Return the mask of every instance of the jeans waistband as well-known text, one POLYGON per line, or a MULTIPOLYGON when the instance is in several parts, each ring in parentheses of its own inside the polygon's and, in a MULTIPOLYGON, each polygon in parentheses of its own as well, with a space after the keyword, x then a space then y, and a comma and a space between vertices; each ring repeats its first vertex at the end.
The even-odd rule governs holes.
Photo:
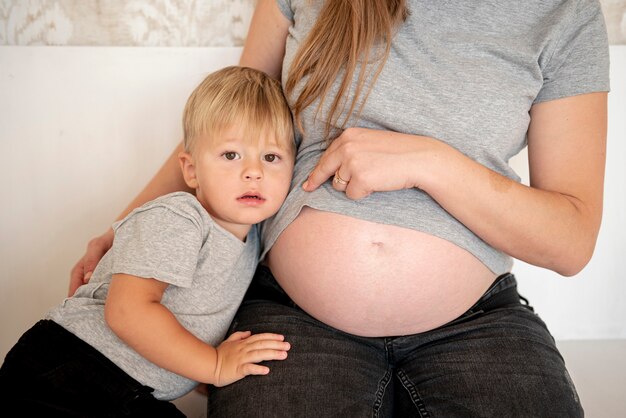
POLYGON ((244 297, 244 301, 263 300, 275 302, 286 306, 297 307, 296 305, 276 281, 269 267, 263 265, 259 265, 256 270, 252 281, 244 297))
POLYGON ((517 290, 517 282, 515 276, 511 273, 505 273, 505 274, 498 276, 493 283, 481 297, 468 311, 468 313, 479 311, 486 312, 501 307, 514 304, 519 304, 522 299, 517 290))

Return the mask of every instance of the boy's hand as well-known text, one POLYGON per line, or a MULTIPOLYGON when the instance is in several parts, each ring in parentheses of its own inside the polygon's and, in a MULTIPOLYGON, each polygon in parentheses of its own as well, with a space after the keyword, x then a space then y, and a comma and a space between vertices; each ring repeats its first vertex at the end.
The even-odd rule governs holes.
POLYGON ((213 386, 222 387, 237 381, 249 375, 267 375, 271 369, 256 363, 272 360, 283 360, 287 358, 287 352, 290 348, 290 344, 284 341, 284 336, 270 333, 252 335, 250 331, 235 332, 217 347, 217 361, 213 386))

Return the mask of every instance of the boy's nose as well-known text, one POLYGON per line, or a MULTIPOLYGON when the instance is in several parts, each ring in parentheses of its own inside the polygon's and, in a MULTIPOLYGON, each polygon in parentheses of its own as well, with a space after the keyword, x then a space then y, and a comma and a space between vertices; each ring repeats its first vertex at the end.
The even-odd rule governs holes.
POLYGON ((250 162, 245 168, 243 174, 245 181, 257 181, 262 179, 263 175, 261 166, 259 162, 250 162))

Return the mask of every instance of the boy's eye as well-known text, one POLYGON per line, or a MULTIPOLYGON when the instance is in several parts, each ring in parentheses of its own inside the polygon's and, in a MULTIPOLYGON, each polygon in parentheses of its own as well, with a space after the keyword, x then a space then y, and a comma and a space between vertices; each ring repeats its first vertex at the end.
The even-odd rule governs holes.
POLYGON ((238 153, 230 151, 229 152, 225 152, 222 154, 225 159, 230 160, 235 160, 240 158, 238 153))
POLYGON ((267 154, 264 156, 264 160, 268 162, 273 162, 280 158, 278 155, 274 154, 267 154))

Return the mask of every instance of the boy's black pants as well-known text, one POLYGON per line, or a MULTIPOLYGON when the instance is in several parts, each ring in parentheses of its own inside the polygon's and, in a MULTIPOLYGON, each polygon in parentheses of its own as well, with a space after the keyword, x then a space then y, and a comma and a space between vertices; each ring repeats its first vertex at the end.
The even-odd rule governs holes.
POLYGON ((41 320, 24 333, 7 355, 0 371, 0 403, 5 410, 12 410, 24 416, 103 417, 185 417, 174 404, 154 398, 151 393, 154 389, 142 385, 123 371, 101 353, 53 321, 49 320, 41 320))

